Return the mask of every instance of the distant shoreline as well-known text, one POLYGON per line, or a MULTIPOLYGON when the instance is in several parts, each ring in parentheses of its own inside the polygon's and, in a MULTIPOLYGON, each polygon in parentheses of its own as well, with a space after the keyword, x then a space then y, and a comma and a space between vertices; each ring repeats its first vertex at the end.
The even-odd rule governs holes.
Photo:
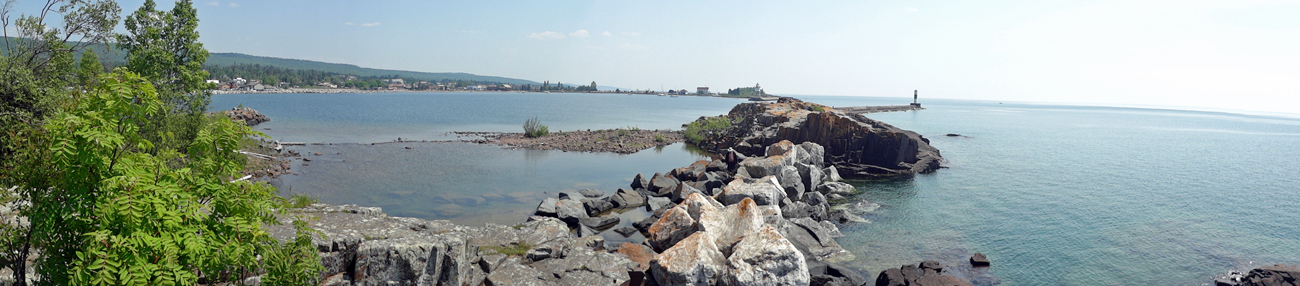
MULTIPOLYGON (((212 90, 213 94, 330 94, 353 93, 552 93, 544 91, 489 91, 467 90, 410 90, 406 89, 390 90, 376 90, 342 89, 290 88, 288 89, 282 89, 261 91, 249 90, 212 90)), ((579 93, 600 94, 654 95, 659 93, 628 92, 600 91, 594 92, 585 91, 581 92, 575 91, 557 91, 553 93, 579 93)), ((748 99, 748 97, 722 96, 716 96, 712 95, 704 96, 694 94, 676 95, 679 96, 708 97, 742 99, 748 99)))

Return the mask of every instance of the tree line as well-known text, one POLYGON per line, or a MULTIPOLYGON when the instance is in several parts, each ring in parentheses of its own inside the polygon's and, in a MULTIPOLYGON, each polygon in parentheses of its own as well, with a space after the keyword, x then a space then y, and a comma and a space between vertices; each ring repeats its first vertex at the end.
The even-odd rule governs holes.
POLYGON ((260 274, 265 285, 303 285, 316 283, 321 267, 305 223, 296 221, 297 239, 279 242, 265 231, 290 206, 270 184, 236 180, 247 159, 237 152, 242 141, 263 135, 224 116, 206 114, 213 86, 204 81, 212 75, 202 67, 209 54, 199 41, 197 13, 191 0, 179 0, 171 10, 158 10, 153 0, 123 18, 121 8, 112 0, 49 0, 38 10, 19 14, 8 1, 0 7, 0 22, 17 36, 5 38, 0 62, 0 159, 0 201, 19 214, 0 223, 0 263, 12 270, 14 284, 69 285, 208 285, 236 282, 251 274, 260 274), (126 63, 107 72, 89 46, 112 44, 127 52, 126 63), (34 259, 34 269, 28 269, 28 259, 34 259))

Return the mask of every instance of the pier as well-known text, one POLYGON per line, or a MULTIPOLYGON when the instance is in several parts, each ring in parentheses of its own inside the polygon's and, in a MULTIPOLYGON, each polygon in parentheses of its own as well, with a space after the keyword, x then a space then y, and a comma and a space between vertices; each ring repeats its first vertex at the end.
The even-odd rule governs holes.
POLYGON ((858 113, 862 114, 871 113, 892 112, 901 111, 924 110, 920 104, 913 103, 908 105, 875 106, 863 106, 841 107, 833 107, 834 109, 848 113, 858 113))

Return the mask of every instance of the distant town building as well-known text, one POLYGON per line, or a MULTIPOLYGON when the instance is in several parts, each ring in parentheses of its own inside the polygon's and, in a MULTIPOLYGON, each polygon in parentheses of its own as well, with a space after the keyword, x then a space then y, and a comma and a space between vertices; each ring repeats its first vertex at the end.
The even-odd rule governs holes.
POLYGON ((705 95, 709 94, 709 87, 697 87, 697 89, 696 93, 701 95, 705 95))

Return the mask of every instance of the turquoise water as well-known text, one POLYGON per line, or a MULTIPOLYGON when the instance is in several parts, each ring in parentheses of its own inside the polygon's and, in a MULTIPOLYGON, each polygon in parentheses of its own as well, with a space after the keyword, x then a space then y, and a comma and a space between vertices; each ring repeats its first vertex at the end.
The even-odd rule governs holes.
MULTIPOLYGON (((948 161, 946 170, 905 179, 854 183, 865 192, 852 199, 866 203, 849 204, 873 222, 843 225, 840 243, 858 258, 847 263, 873 276, 882 269, 932 258, 953 265, 977 251, 988 255, 995 265, 987 270, 957 271, 980 284, 1027 285, 1202 285, 1225 270, 1276 263, 1300 264, 1300 120, 1219 113, 1124 108, 1060 106, 924 99, 927 110, 867 115, 928 137, 948 161), (946 137, 949 132, 969 137, 946 137)), ((378 205, 395 214, 467 222, 518 223, 540 198, 559 191, 591 187, 610 192, 627 184, 635 173, 663 172, 701 158, 680 145, 628 155, 513 150, 463 143, 406 143, 375 145, 342 144, 302 147, 322 154, 307 167, 293 166, 301 175, 283 177, 277 184, 294 192, 315 194, 327 202, 378 205), (500 199, 478 201, 474 196, 500 199)), ((257 127, 281 140, 320 142, 373 142, 404 138, 439 139, 448 131, 514 131, 524 119, 535 115, 559 129, 613 128, 634 124, 646 129, 674 128, 699 116, 723 114, 738 100, 712 98, 566 94, 469 94, 267 95, 214 95, 213 109, 224 109, 242 103, 272 116, 272 121, 257 127)), ((800 96, 811 101, 836 106, 907 103, 910 99, 800 96)))

